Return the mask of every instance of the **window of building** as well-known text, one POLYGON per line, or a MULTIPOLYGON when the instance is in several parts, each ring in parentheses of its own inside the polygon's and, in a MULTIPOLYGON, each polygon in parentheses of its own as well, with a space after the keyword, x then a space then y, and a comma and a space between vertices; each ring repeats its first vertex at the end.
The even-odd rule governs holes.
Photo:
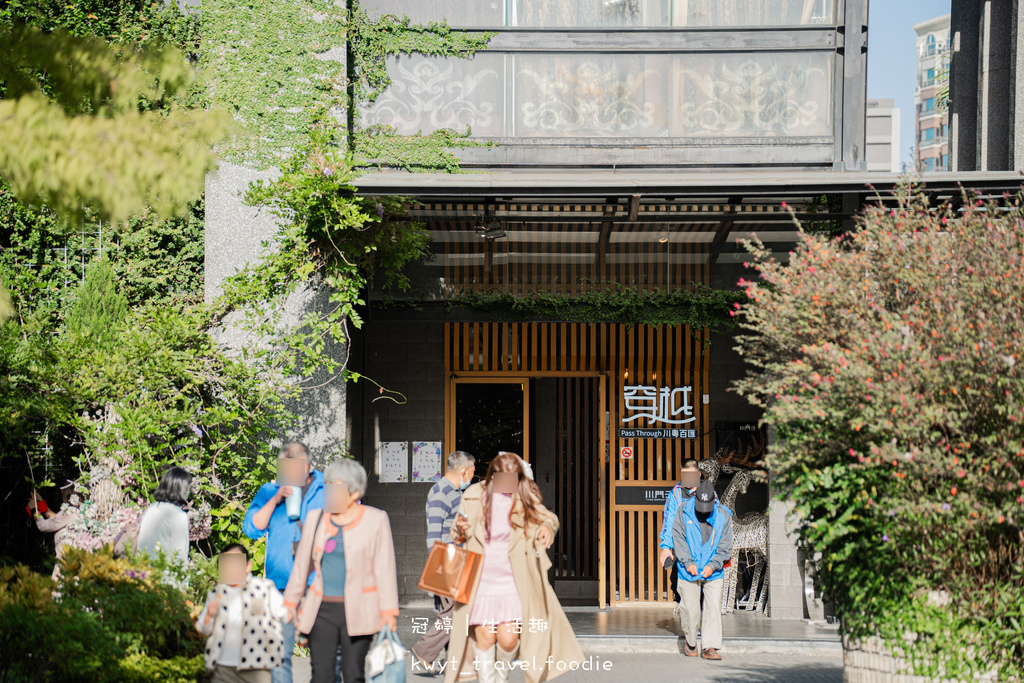
POLYGON ((924 100, 922 107, 922 111, 933 111, 935 107, 935 98, 931 97, 924 100))
POLYGON ((483 28, 517 27, 550 28, 675 27, 729 27, 835 25, 835 0, 763 0, 753 3, 748 0, 454 0, 365 0, 359 4, 373 14, 408 14, 413 22, 422 23, 444 19, 453 27, 483 28))
POLYGON ((922 131, 921 137, 922 141, 930 141, 934 140, 935 136, 935 128, 927 128, 922 131))
POLYGON ((948 137, 948 124, 943 124, 942 129, 942 136, 944 137, 948 137))
POLYGON ((831 110, 833 56, 829 53, 644 54, 550 53, 508 54, 483 50, 470 60, 437 58, 417 54, 389 59, 389 73, 395 84, 362 111, 362 125, 384 124, 395 127, 399 134, 429 133, 441 128, 470 129, 475 137, 748 137, 822 136, 832 134, 831 110), (758 91, 772 96, 751 98, 758 91))
POLYGON ((949 170, 948 158, 948 154, 943 154, 941 158, 941 166, 942 170, 949 170))
POLYGON ((931 171, 935 170, 935 158, 925 158, 924 161, 924 171, 931 171))

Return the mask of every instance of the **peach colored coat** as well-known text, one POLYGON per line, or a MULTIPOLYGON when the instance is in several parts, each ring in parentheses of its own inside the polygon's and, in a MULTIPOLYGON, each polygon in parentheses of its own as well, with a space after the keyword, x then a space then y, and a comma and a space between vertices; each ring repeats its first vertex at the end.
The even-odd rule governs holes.
MULTIPOLYGON (((388 513, 374 507, 359 505, 359 512, 352 522, 342 528, 346 568, 344 605, 348 635, 355 636, 376 634, 381 628, 386 615, 398 616, 398 599, 396 561, 388 513)), ((325 542, 336 534, 337 528, 321 510, 311 510, 308 514, 313 517, 320 516, 317 525, 306 525, 296 553, 295 560, 284 594, 285 606, 293 610, 298 606, 295 624, 298 632, 308 634, 316 619, 323 597, 323 580, 320 566, 325 542), (306 588, 311 562, 315 577, 312 584, 306 588)))

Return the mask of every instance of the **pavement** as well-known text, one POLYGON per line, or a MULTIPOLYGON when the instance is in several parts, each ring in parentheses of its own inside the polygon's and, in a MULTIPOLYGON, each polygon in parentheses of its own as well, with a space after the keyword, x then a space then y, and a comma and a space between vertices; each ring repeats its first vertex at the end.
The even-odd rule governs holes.
MULTIPOLYGON (((768 619, 756 613, 738 612, 723 616, 723 661, 713 662, 681 655, 681 632, 671 607, 637 606, 601 610, 597 608, 564 607, 566 614, 588 661, 585 670, 566 673, 558 678, 559 682, 592 681, 620 681, 628 677, 630 683, 663 682, 685 676, 686 681, 705 682, 742 681, 746 682, 837 683, 842 682, 842 650, 837 626, 803 620, 768 619)), ((399 620, 398 635, 407 649, 418 639, 425 624, 432 623, 436 616, 430 608, 403 608, 399 620)), ((293 661, 294 683, 306 683, 310 680, 309 659, 296 657, 293 661)), ((414 670, 411 657, 407 662, 407 680, 411 682, 441 681, 442 677, 414 670)), ((509 678, 510 683, 524 681, 523 672, 513 671, 509 678)))
MULTIPOLYGON (((558 683, 584 683, 597 682, 620 683, 626 679, 631 683, 665 683, 682 680, 690 683, 843 683, 842 655, 791 655, 723 654, 723 660, 715 662, 669 654, 623 654, 591 655, 590 659, 598 670, 568 672, 555 679, 558 683)), ((443 675, 413 672, 411 661, 407 661, 406 674, 407 683, 442 683, 443 675)), ((295 658, 293 665, 293 683, 310 683, 309 658, 295 658)), ((515 670, 509 675, 509 683, 523 683, 525 679, 522 671, 515 670)))

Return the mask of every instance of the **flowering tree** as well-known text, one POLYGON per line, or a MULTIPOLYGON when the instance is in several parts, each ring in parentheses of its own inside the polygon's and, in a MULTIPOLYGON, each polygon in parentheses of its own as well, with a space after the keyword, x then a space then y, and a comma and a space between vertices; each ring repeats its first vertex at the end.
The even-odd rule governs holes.
POLYGON ((759 280, 742 283, 750 302, 735 311, 747 333, 739 338, 740 352, 760 371, 737 383, 735 389, 765 409, 765 421, 776 426, 780 439, 769 460, 785 493, 801 514, 801 536, 809 551, 823 552, 821 576, 851 638, 878 635, 920 675, 955 679, 984 675, 1005 681, 1021 681, 1024 668, 1024 399, 1024 209, 1019 198, 1002 206, 968 201, 960 211, 947 206, 932 208, 915 187, 902 188, 895 208, 869 208, 855 233, 834 238, 806 235, 786 266, 770 260, 762 244, 751 245, 759 280))

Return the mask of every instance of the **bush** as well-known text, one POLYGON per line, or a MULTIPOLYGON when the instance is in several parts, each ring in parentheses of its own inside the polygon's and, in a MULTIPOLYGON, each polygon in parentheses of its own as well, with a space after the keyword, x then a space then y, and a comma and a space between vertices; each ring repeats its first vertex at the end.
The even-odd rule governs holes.
POLYGON ((903 189, 896 209, 869 209, 855 234, 833 238, 806 235, 786 266, 769 261, 762 245, 751 245, 760 282, 742 282, 750 303, 741 308, 742 327, 752 333, 740 337, 740 350, 761 373, 738 382, 735 388, 765 408, 765 421, 776 426, 781 440, 769 459, 784 493, 802 515, 801 537, 808 550, 823 552, 821 577, 850 637, 881 636, 923 676, 965 679, 994 674, 1000 681, 1021 681, 1024 668, 1024 409, 1024 359, 1020 355, 1024 317, 1024 214, 1019 199, 1004 207, 967 202, 964 211, 932 206, 910 187, 903 189))
POLYGON ((195 680, 202 671, 202 638, 195 630, 183 594, 158 582, 158 573, 144 563, 113 559, 107 549, 94 553, 68 548, 61 563, 62 580, 55 582, 21 567, 0 569, 0 680, 75 681, 195 680))

